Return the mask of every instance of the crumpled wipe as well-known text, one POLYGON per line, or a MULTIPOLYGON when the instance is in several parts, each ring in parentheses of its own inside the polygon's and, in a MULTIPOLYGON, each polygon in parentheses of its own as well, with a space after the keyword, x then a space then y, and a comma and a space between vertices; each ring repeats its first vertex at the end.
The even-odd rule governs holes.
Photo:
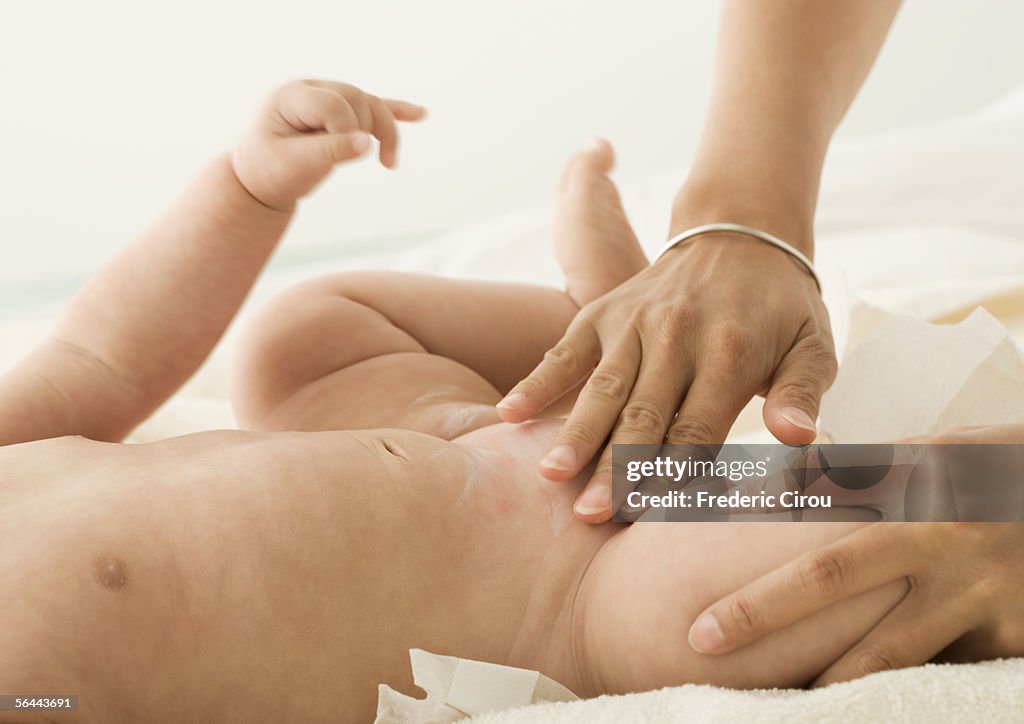
POLYGON ((912 317, 893 314, 862 304, 851 317, 850 341, 834 384, 821 400, 821 440, 837 443, 867 443, 890 442, 914 436, 935 434, 961 426, 1024 423, 1024 356, 1003 324, 981 307, 957 324, 934 324, 912 317))
POLYGON ((486 712, 503 710, 545 701, 575 701, 579 698, 565 687, 536 671, 435 654, 419 649, 409 649, 414 683, 428 693, 426 699, 417 699, 398 692, 385 684, 379 684, 377 715, 374 724, 432 724, 436 722, 450 722, 486 712))

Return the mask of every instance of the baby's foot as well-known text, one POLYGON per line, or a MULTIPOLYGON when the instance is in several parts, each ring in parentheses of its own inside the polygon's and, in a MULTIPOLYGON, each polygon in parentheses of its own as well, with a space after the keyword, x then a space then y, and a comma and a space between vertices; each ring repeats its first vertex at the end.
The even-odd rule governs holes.
POLYGON ((554 220, 554 241, 556 256, 564 274, 567 292, 580 307, 601 296, 649 265, 627 219, 618 191, 608 176, 614 164, 614 153, 609 143, 603 139, 594 139, 589 148, 577 154, 569 161, 563 175, 554 220))

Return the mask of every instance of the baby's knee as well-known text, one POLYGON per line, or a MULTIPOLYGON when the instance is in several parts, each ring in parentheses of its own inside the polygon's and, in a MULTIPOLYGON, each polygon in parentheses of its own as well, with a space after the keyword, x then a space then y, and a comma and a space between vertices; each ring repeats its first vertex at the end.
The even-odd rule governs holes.
POLYGON ((391 351, 394 326, 380 313, 357 300, 359 291, 368 281, 360 274, 337 274, 297 285, 272 300, 244 325, 234 356, 231 397, 240 425, 255 429, 273 429, 273 413, 285 402, 306 386, 332 373, 373 356, 391 351))

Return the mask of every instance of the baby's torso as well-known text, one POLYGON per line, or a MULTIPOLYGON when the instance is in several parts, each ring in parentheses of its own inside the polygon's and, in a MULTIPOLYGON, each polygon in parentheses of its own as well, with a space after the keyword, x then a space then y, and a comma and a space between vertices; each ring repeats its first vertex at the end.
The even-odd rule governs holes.
POLYGON ((144 446, 113 446, 73 438, 4 448, 0 501, 5 508, 0 568, 24 572, 0 599, 33 586, 57 616, 70 609, 86 621, 75 642, 50 642, 90 663, 95 680, 114 686, 129 670, 141 682, 135 699, 122 697, 118 706, 136 718, 154 719, 162 706, 182 706, 182 691, 195 691, 215 720, 246 719, 246 712, 219 709, 239 687, 264 692, 254 711, 295 715, 295 701, 308 702, 307 720, 332 712, 366 713, 382 680, 412 693, 407 648, 420 647, 447 654, 538 668, 572 686, 559 650, 567 647, 572 594, 588 562, 616 527, 591 527, 574 520, 571 505, 581 483, 551 483, 538 475, 536 464, 560 423, 543 422, 520 426, 492 425, 450 442, 399 430, 310 433, 206 433, 144 446), (96 645, 108 652, 102 664, 93 662, 96 645))

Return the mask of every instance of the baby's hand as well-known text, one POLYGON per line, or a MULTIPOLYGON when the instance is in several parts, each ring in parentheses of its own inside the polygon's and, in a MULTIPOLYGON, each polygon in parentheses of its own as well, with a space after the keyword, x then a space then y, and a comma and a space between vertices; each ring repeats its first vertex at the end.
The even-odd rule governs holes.
POLYGON ((233 153, 232 162, 238 179, 251 195, 265 205, 280 210, 290 210, 298 200, 313 190, 328 174, 335 165, 362 156, 370 148, 370 133, 380 141, 380 163, 392 169, 396 165, 398 137, 395 121, 414 121, 425 117, 425 108, 402 101, 381 99, 346 84, 328 81, 305 80, 289 83, 274 92, 260 116, 233 153))

